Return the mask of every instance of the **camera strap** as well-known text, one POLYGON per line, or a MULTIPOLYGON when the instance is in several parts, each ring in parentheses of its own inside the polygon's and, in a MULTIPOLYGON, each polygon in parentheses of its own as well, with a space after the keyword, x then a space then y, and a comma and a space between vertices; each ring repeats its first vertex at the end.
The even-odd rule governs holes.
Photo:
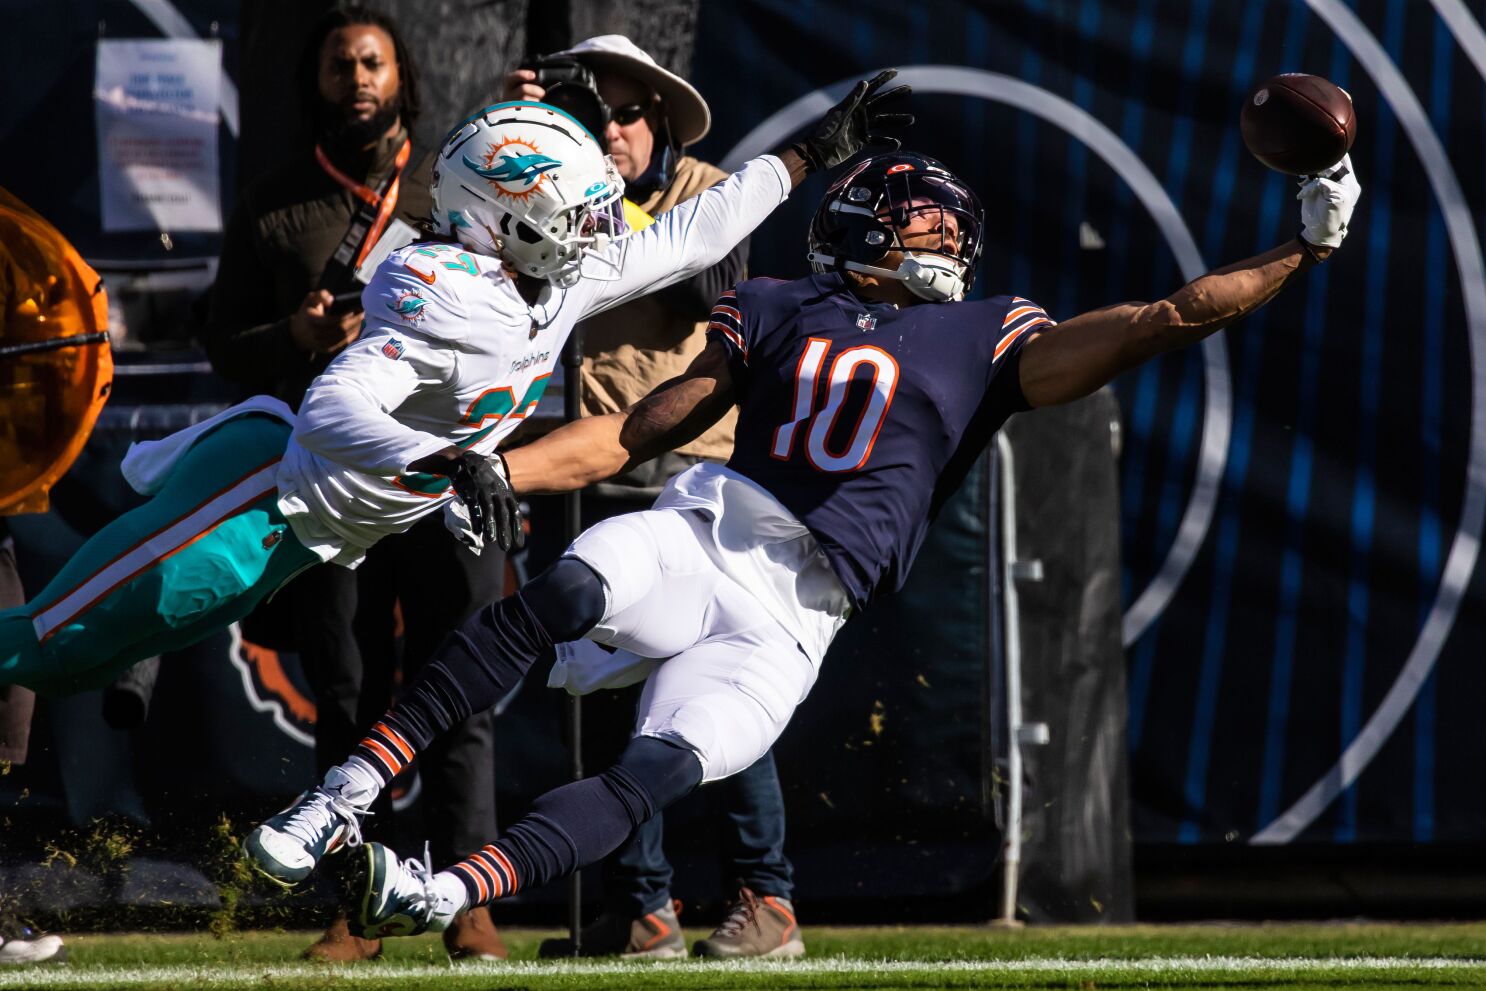
POLYGON ((411 158, 412 145, 410 137, 404 141, 395 158, 390 175, 381 188, 376 190, 348 176, 332 163, 318 143, 315 148, 316 159, 323 170, 358 200, 359 204, 340 244, 327 264, 320 280, 320 287, 334 291, 351 283, 355 272, 384 231, 397 205, 402 173, 411 158))

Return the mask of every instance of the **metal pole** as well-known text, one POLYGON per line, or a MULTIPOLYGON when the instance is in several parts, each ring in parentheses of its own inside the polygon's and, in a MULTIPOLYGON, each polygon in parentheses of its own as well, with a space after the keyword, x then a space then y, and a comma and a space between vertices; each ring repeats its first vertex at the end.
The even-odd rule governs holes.
MULTIPOLYGON (((577 324, 570 333, 563 350, 561 359, 564 370, 564 419, 572 423, 582 416, 581 399, 581 370, 583 354, 582 324, 577 324)), ((568 713, 567 740, 570 756, 569 768, 571 780, 578 781, 584 777, 582 750, 581 697, 571 694, 567 701, 568 713)), ((573 956, 579 956, 581 952, 582 902, 581 871, 575 871, 568 881, 569 923, 573 956)), ((570 544, 582 533, 581 492, 574 491, 564 494, 564 534, 566 543, 570 544)))
POLYGON ((14 357, 29 354, 39 353, 94 344, 105 344, 109 342, 109 333, 105 331, 94 332, 51 339, 0 346, 0 357, 14 357))
POLYGON ((1004 600, 1002 589, 1004 579, 1000 546, 999 500, 1000 468, 998 451, 993 447, 986 452, 983 490, 983 513, 986 529, 985 667, 981 695, 982 764, 981 771, 981 804, 983 813, 1000 830, 1004 830, 998 777, 1001 719, 996 713, 1004 688, 1002 681, 1005 665, 1002 609, 1004 600))
POLYGON ((1022 847, 1023 788, 1022 742, 1046 743, 1047 727, 1042 724, 1024 724, 1021 703, 1021 643, 1018 582, 1042 580, 1041 560, 1022 561, 1018 555, 1017 542, 1014 458, 1010 441, 1004 432, 997 435, 1000 491, 1000 534, 1004 575, 1003 581, 1005 653, 1005 682, 1008 753, 1007 811, 1003 841, 1003 881, 1001 909, 996 921, 1003 925, 1016 925, 1017 896, 1022 847))

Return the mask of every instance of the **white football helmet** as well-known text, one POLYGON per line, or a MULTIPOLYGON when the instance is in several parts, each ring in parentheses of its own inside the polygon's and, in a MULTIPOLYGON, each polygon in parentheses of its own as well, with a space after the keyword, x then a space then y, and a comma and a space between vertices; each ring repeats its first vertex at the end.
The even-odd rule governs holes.
MULTIPOLYGON (((434 229, 482 253, 499 256, 521 272, 566 288, 578 282, 585 254, 601 252, 629 235, 622 208, 624 184, 611 158, 602 152, 595 138, 571 116, 557 108, 534 102, 506 102, 487 107, 456 126, 446 138, 435 162, 432 186, 434 229)), ((608 260, 611 273, 617 275, 623 251, 608 260)), ((583 274, 601 278, 603 273, 590 271, 583 274)))

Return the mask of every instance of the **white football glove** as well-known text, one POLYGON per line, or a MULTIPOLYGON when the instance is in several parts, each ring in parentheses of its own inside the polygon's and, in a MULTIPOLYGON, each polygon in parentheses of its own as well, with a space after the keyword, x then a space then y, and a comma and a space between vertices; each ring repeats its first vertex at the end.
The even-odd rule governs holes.
POLYGON ((1348 154, 1339 163, 1320 175, 1304 178, 1296 197, 1301 203, 1302 237, 1313 246, 1339 247, 1348 232, 1348 224, 1361 193, 1361 189, 1348 154))

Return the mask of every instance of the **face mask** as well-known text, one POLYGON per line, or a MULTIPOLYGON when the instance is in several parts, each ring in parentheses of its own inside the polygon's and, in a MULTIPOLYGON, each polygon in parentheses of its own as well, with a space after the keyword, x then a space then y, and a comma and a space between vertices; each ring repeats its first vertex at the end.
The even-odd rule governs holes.
POLYGON ((914 295, 931 302, 956 301, 962 298, 965 290, 964 265, 941 255, 908 253, 904 258, 896 274, 914 295))

